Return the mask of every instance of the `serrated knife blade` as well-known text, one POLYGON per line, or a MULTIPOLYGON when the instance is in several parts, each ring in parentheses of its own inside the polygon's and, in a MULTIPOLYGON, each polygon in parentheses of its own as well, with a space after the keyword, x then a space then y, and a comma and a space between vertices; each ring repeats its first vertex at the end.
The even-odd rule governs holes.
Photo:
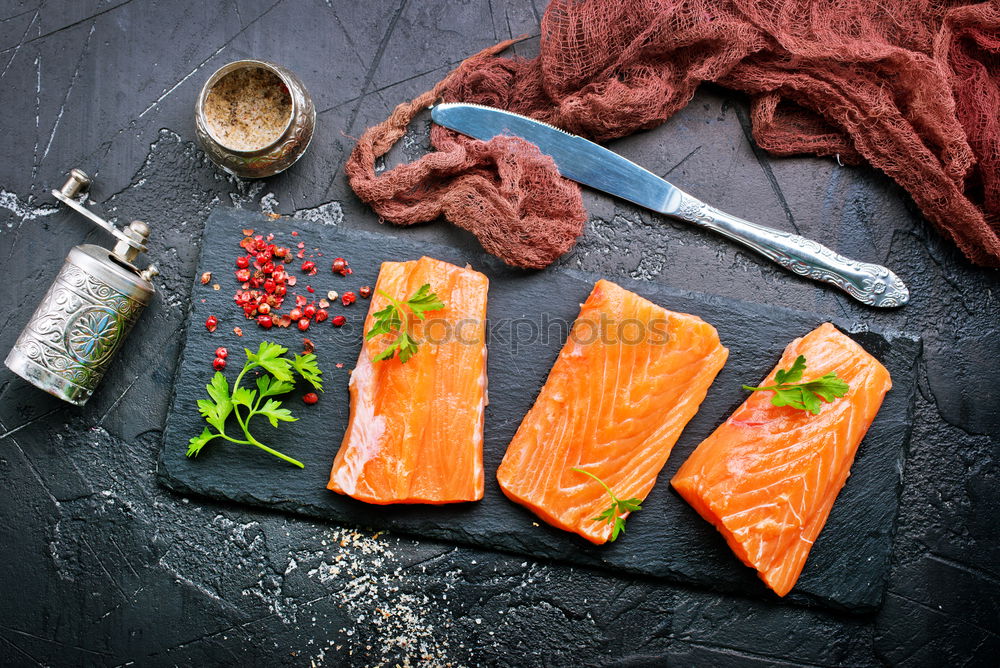
POLYGON ((480 140, 488 140, 500 135, 520 137, 537 146, 545 154, 551 156, 562 176, 650 209, 715 231, 752 249, 798 275, 834 285, 863 303, 880 307, 897 307, 909 302, 909 291, 897 275, 884 266, 849 259, 816 242, 798 235, 766 227, 728 214, 697 199, 628 159, 595 143, 542 122, 504 110, 467 103, 442 103, 432 107, 432 119, 440 125, 480 140))

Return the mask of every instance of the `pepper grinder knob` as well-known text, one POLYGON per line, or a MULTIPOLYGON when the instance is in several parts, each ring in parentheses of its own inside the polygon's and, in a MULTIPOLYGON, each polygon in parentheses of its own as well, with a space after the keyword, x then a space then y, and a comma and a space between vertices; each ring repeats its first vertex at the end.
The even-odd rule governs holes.
POLYGON ((140 272, 140 276, 147 281, 151 281, 152 278, 159 275, 160 273, 158 269, 154 264, 150 264, 146 269, 140 272))
POLYGON ((88 190, 92 182, 89 176, 84 172, 77 168, 73 168, 67 180, 60 190, 62 194, 69 198, 74 198, 79 194, 88 190))

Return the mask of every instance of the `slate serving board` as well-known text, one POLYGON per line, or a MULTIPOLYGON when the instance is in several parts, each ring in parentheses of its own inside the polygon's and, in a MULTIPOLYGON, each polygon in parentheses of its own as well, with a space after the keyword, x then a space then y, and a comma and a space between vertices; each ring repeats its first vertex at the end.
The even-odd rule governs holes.
MULTIPOLYGON (((163 484, 176 491, 261 506, 357 526, 388 529, 418 536, 692 584, 722 591, 778 600, 730 551, 721 536, 673 491, 668 481, 692 450, 745 399, 740 383, 759 381, 772 367, 787 343, 828 319, 823 316, 673 289, 650 282, 618 282, 668 309, 696 314, 715 326, 731 354, 700 409, 683 433, 642 510, 630 517, 626 536, 602 548, 550 527, 502 495, 494 476, 506 447, 539 390, 562 345, 565 333, 598 276, 572 271, 525 272, 507 267, 491 256, 382 235, 345 231, 319 223, 285 218, 275 221, 253 212, 220 208, 212 212, 205 229, 183 348, 166 425, 158 474, 163 484), (329 322, 312 326, 306 335, 315 343, 327 390, 314 408, 290 399, 299 422, 273 430, 263 419, 259 430, 268 444, 306 463, 305 470, 290 466, 254 448, 214 442, 196 459, 185 458, 186 442, 205 426, 194 405, 212 374, 213 349, 222 344, 230 349, 228 376, 231 382, 243 364, 242 346, 255 349, 261 340, 274 340, 300 352, 304 335, 295 328, 263 330, 247 319, 231 300, 237 285, 232 273, 243 228, 275 233, 277 242, 294 247, 299 240, 322 253, 316 277, 301 276, 290 294, 315 286, 315 296, 375 284, 379 263, 429 255, 461 265, 468 263, 489 276, 489 401, 485 421, 486 496, 480 503, 446 506, 374 507, 325 490, 329 469, 346 427, 349 409, 347 382, 361 345, 361 327, 369 302, 361 299, 350 307, 332 306, 331 314, 347 314, 350 324, 337 330, 329 322), (337 255, 347 257, 355 274, 346 278, 331 274, 328 262, 337 255), (211 313, 219 318, 218 330, 210 334, 202 324, 211 313), (202 286, 198 279, 204 271, 214 272, 211 284, 202 286), (233 326, 242 326, 244 337, 234 336, 233 326)), ((854 466, 798 583, 785 601, 865 613, 879 607, 885 586, 911 420, 919 340, 906 335, 868 331, 864 326, 833 320, 889 368, 894 384, 859 451, 854 466)))

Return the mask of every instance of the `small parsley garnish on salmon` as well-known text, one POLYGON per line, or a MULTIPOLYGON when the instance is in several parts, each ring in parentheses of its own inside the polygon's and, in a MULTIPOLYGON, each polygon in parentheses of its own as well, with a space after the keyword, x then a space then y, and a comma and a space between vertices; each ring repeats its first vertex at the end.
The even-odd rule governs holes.
POLYGON ((612 501, 611 505, 596 517, 591 519, 596 522, 604 522, 613 526, 609 541, 614 542, 620 533, 625 531, 625 520, 623 516, 631 512, 641 510, 641 499, 633 498, 623 500, 618 498, 606 483, 597 476, 576 466, 570 470, 587 475, 599 483, 606 491, 612 501))
POLYGON ((775 407, 788 406, 796 409, 808 411, 814 415, 819 414, 822 402, 830 403, 836 398, 846 396, 850 386, 834 373, 828 373, 821 377, 810 381, 800 382, 806 368, 806 357, 800 354, 788 370, 780 369, 775 373, 775 384, 758 387, 743 385, 743 389, 753 391, 775 391, 770 401, 775 407))
POLYGON ((417 351, 419 343, 412 338, 404 324, 407 320, 407 309, 423 321, 426 312, 444 309, 445 305, 431 289, 430 284, 424 284, 403 304, 379 289, 378 293, 390 302, 382 309, 373 314, 374 321, 372 326, 365 335, 365 339, 369 340, 381 334, 397 335, 379 354, 374 357, 374 361, 389 360, 398 353, 401 363, 406 363, 417 351))

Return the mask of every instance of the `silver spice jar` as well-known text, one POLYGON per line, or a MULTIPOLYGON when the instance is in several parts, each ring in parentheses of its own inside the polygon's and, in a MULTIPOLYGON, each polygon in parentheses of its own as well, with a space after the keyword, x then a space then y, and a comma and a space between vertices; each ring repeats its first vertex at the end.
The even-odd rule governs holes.
POLYGON ((120 230, 87 209, 73 198, 89 186, 89 178, 79 170, 73 170, 67 184, 52 194, 114 235, 117 241, 113 249, 90 244, 80 245, 71 250, 62 268, 6 358, 5 363, 12 371, 37 387, 75 405, 84 405, 96 388, 117 351, 155 292, 150 279, 158 273, 153 265, 141 271, 131 263, 146 249, 145 243, 150 231, 147 224, 135 220, 124 230, 120 230))
POLYGON ((211 75, 202 88, 197 100, 195 112, 196 135, 201 146, 211 160, 228 172, 243 178, 262 178, 282 172, 293 164, 304 154, 312 139, 316 121, 316 112, 312 99, 302 81, 287 68, 265 61, 249 59, 232 62, 224 66, 211 75), (291 113, 279 137, 264 146, 250 150, 240 150, 228 145, 224 139, 216 136, 206 115, 206 102, 213 87, 229 74, 242 69, 264 69, 278 76, 288 91, 291 101, 291 113))

